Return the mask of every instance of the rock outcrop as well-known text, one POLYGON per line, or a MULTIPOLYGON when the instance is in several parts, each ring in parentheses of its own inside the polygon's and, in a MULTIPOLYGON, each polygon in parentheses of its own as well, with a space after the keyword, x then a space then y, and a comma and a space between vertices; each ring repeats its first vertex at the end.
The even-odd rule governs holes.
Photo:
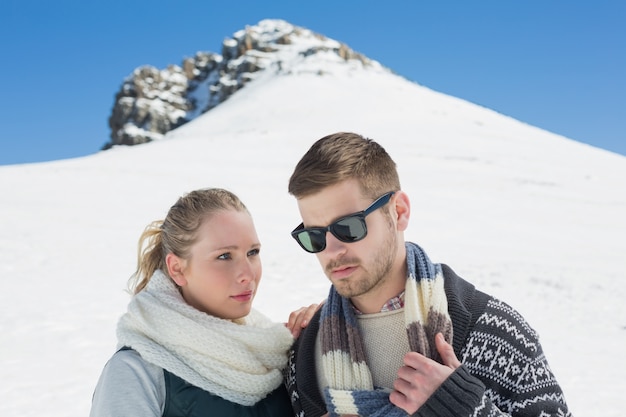
POLYGON ((265 20, 237 32, 232 37, 224 40, 221 54, 200 51, 194 56, 183 60, 181 65, 171 65, 164 69, 159 69, 152 66, 143 66, 136 69, 124 81, 116 96, 109 124, 111 131, 110 141, 104 145, 103 150, 118 145, 135 145, 160 139, 169 131, 203 114, 226 100, 249 82, 270 71, 274 74, 290 74, 299 62, 316 57, 320 58, 306 70, 322 75, 325 71, 324 62, 332 60, 362 67, 382 68, 378 63, 350 49, 346 45, 306 29, 294 26, 282 20, 265 20))

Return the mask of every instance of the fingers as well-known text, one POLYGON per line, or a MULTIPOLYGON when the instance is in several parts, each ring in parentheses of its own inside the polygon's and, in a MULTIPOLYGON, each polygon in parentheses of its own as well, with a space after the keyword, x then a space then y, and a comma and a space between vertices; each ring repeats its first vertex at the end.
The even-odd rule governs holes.
POLYGON ((453 369, 455 369, 461 366, 460 362, 456 356, 453 348, 450 344, 446 342, 442 333, 438 333, 435 338, 436 347, 442 359, 443 364, 453 369))
MULTIPOLYGON (((455 355, 453 347, 447 342, 446 342, 442 333, 437 333, 435 337, 435 345, 442 359, 442 363, 452 369, 458 368, 461 364, 455 355)), ((404 364, 415 369, 424 369, 424 367, 428 367, 433 361, 420 354, 416 354, 415 352, 409 352, 404 358, 404 364)))
POLYGON ((297 338, 300 334, 302 329, 307 326, 310 321, 315 314, 319 306, 318 304, 311 304, 310 306, 301 308, 292 312, 289 317, 288 321, 285 325, 291 332, 294 338, 297 338))
POLYGON ((299 324, 301 329, 302 328, 306 327, 317 311, 320 305, 316 304, 311 304, 310 306, 305 309, 302 315, 302 319, 299 324))
POLYGON ((435 336, 436 347, 442 358, 442 364, 416 352, 409 352, 403 357, 404 365, 397 372, 398 377, 394 382, 394 389, 389 397, 393 404, 411 414, 415 413, 441 385, 461 364, 458 360, 451 345, 445 341, 444 336, 440 333, 435 336))
POLYGON ((432 391, 434 367, 442 365, 416 352, 409 352, 404 357, 404 366, 400 367, 397 373, 398 377, 394 382, 393 386, 394 390, 390 394, 389 399, 393 404, 411 414, 415 413, 428 398, 432 391))
POLYGON ((408 370, 403 373, 404 377, 399 374, 399 378, 395 380, 393 385, 394 389, 389 395, 389 399, 391 403, 407 412, 410 415, 414 414, 426 400, 423 394, 419 392, 417 381, 410 377, 411 371, 408 370))
POLYGON ((403 360, 405 367, 400 368, 399 373, 404 372, 408 369, 425 371, 428 366, 434 361, 419 353, 415 352, 409 352, 404 356, 403 360))
POLYGON ((306 311, 306 307, 303 307, 290 313, 288 321, 285 325, 291 332, 294 338, 297 338, 299 335, 301 330, 302 318, 303 312, 306 311))

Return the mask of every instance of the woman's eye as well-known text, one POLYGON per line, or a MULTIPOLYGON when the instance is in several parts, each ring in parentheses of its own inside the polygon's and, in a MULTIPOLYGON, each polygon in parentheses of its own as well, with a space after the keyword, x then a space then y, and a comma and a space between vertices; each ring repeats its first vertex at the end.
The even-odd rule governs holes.
POLYGON ((220 255, 219 254, 218 259, 225 260, 231 259, 231 254, 229 253, 225 253, 220 255))
POLYGON ((254 256, 259 255, 260 251, 260 249, 254 249, 248 252, 248 256, 254 256))

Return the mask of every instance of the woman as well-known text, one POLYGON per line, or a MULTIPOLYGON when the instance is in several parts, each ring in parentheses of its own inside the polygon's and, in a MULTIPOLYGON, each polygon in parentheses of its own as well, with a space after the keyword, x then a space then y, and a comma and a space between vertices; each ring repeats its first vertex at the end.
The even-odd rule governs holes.
MULTIPOLYGON (((193 191, 179 199, 170 209, 164 221, 153 222, 145 230, 139 240, 138 268, 129 283, 134 295, 117 328, 118 350, 107 363, 100 377, 93 398, 90 417, 108 416, 287 416, 293 414, 283 381, 282 371, 287 362, 286 353, 293 341, 293 336, 285 325, 272 322, 251 307, 261 276, 260 245, 251 216, 242 202, 231 192, 221 189, 204 189, 193 191)), ((296 332, 315 310, 315 305, 292 313, 288 325, 296 332)))

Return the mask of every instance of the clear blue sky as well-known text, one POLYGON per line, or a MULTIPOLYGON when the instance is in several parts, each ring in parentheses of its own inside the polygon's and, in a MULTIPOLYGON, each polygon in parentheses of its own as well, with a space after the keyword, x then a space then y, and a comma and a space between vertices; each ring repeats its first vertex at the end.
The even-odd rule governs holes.
POLYGON ((183 58, 201 50, 220 53, 222 39, 265 18, 280 18, 342 42, 413 81, 430 88, 481 105, 558 134, 626 155, 626 1, 531 0, 518 2, 497 0, 459 1, 388 0, 384 1, 279 1, 91 0, 3 0, 0 10, 1 61, 0 165, 70 158, 95 153, 109 138, 108 120, 119 85, 136 67, 147 64, 162 68, 170 64, 180 64, 183 58))

